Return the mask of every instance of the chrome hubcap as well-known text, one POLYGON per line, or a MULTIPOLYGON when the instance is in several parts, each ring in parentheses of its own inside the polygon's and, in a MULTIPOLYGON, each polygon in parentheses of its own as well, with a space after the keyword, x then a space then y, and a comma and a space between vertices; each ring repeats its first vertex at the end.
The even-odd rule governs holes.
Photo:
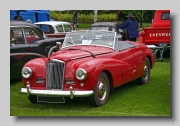
POLYGON ((98 83, 97 91, 99 100, 103 101, 105 99, 106 95, 106 83, 104 79, 100 79, 98 83))
POLYGON ((148 68, 147 62, 144 67, 144 79, 147 79, 148 75, 148 71, 149 73, 148 68))

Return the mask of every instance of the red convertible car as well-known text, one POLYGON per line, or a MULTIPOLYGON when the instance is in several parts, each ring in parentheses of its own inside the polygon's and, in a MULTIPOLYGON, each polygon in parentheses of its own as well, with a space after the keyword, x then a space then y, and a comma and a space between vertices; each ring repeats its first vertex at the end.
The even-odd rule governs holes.
POLYGON ((141 43, 136 42, 124 41, 118 41, 117 33, 112 31, 99 31, 89 30, 87 31, 79 31, 67 33, 63 44, 60 43, 58 47, 58 51, 53 53, 47 58, 37 58, 30 61, 25 64, 22 70, 22 78, 24 87, 20 89, 20 93, 26 93, 30 102, 33 103, 41 102, 56 103, 65 103, 65 98, 69 96, 72 100, 75 97, 88 97, 92 105, 99 106, 105 105, 107 102, 109 97, 110 91, 113 91, 113 89, 133 80, 137 80, 137 84, 144 84, 149 82, 150 76, 150 71, 153 67, 155 63, 154 53, 145 45, 141 43))

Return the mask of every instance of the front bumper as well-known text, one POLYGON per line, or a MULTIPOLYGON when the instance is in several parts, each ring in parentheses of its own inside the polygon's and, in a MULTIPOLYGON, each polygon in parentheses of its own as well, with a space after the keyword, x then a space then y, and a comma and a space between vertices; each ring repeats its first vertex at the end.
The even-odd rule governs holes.
POLYGON ((45 96, 49 96, 54 97, 52 96, 58 97, 56 96, 66 97, 70 97, 72 99, 75 97, 87 97, 93 95, 93 91, 92 90, 86 91, 74 91, 72 85, 69 90, 70 91, 50 90, 35 90, 30 88, 30 85, 25 86, 28 88, 21 88, 20 91, 22 93, 27 93, 28 98, 30 95, 45 96))

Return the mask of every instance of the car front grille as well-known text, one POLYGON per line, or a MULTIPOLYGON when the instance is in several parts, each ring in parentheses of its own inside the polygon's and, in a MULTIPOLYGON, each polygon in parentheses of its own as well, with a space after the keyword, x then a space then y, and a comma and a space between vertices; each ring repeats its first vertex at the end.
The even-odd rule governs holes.
POLYGON ((47 65, 46 78, 46 89, 50 90, 51 89, 62 89, 63 87, 64 72, 65 64, 63 61, 53 59, 53 60, 48 61, 47 65))

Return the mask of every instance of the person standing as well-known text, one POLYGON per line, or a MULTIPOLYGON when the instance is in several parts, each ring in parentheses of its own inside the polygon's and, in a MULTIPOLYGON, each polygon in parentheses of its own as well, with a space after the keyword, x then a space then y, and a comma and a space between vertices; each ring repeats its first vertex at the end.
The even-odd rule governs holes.
POLYGON ((73 15, 73 24, 76 29, 77 26, 77 19, 78 13, 77 15, 77 10, 74 10, 73 15))
POLYGON ((132 13, 129 13, 127 17, 129 19, 125 20, 125 22, 119 26, 119 29, 124 29, 126 31, 127 37, 129 41, 135 41, 136 42, 137 37, 138 39, 138 23, 136 19, 135 18, 132 13))
POLYGON ((15 15, 14 20, 20 21, 24 21, 22 17, 21 18, 20 14, 18 10, 16 13, 16 17, 15 15))

